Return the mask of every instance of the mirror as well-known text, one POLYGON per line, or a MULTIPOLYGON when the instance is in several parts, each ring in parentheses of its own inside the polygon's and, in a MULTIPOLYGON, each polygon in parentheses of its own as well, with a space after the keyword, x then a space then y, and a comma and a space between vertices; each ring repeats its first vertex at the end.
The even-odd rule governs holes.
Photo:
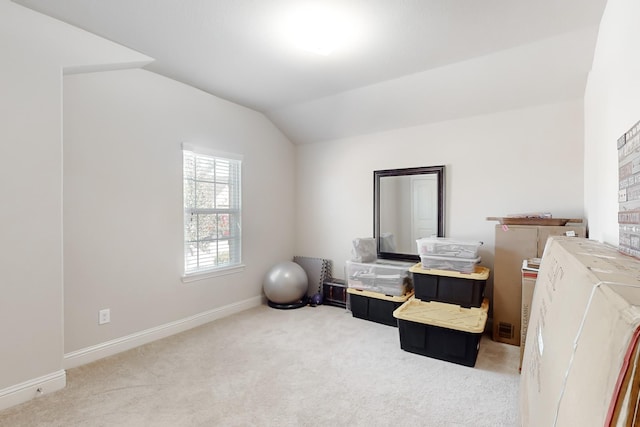
POLYGON ((416 240, 423 237, 437 236, 444 237, 445 223, 445 166, 431 166, 400 169, 382 170, 374 171, 374 235, 377 247, 377 255, 379 259, 414 260, 419 261, 416 240))

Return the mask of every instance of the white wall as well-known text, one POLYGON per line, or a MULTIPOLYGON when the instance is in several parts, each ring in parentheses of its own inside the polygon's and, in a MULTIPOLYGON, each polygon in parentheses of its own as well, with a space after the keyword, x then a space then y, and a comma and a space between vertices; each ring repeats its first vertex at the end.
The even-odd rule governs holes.
POLYGON ((297 150, 297 201, 296 252, 301 255, 329 258, 334 262, 334 277, 344 277, 344 261, 350 258, 352 238, 373 236, 373 171, 379 169, 446 165, 446 236, 485 242, 480 250, 484 265, 492 267, 495 222, 487 221, 485 217, 527 212, 549 211, 556 217, 579 218, 583 216, 583 105, 580 99, 572 102, 534 107, 358 137, 300 146, 297 150))
POLYGON ((591 238, 615 245, 618 245, 617 195, 618 191, 618 163, 616 143, 618 138, 640 119, 640 57, 636 54, 640 48, 640 27, 637 19, 640 14, 640 3, 636 0, 609 0, 602 19, 594 59, 585 94, 585 209, 589 217, 591 238))
POLYGON ((3 63, 13 65, 0 67, 0 109, 2 142, 0 146, 0 169, 2 173, 0 184, 0 196, 3 207, 0 211, 1 236, 0 245, 0 269, 2 273, 1 288, 0 329, 2 362, 0 366, 0 388, 61 369, 62 341, 62 284, 61 181, 62 167, 61 160, 60 88, 61 70, 55 63, 3 49, 3 63), (30 73, 30 78, 23 78, 25 72, 30 73))
POLYGON ((4 0, 0 0, 0 141, 0 198, 2 207, 0 211, 0 344, 0 409, 35 396, 35 388, 42 387, 45 394, 65 385, 63 350, 62 175, 62 91, 61 87, 63 67, 68 65, 79 66, 102 64, 119 65, 144 62, 148 58, 4 0))
POLYGON ((263 115, 146 71, 125 69, 150 62, 150 58, 7 1, 0 0, 0 134, 4 143, 0 144, 0 196, 4 208, 0 210, 0 268, 2 272, 0 308, 0 409, 34 398, 38 387, 47 393, 65 386, 66 354, 96 349, 139 333, 182 322, 187 325, 211 318, 201 315, 248 301, 261 301, 261 284, 264 273, 274 262, 293 257, 294 187, 294 147, 263 115), (243 185, 243 257, 246 268, 239 273, 186 284, 182 282, 181 142, 189 142, 244 155, 243 185), (100 308, 111 308, 112 322, 99 328, 97 317, 100 308), (117 70, 84 74, 69 74, 98 70, 117 70))
POLYGON ((609 0, 600 29, 598 45, 584 100, 521 109, 293 148, 285 138, 261 115, 144 71, 118 71, 65 77, 64 207, 62 192, 62 69, 122 68, 146 62, 148 58, 6 1, 0 0, 0 136, 0 195, 4 208, 0 210, 0 267, 2 271, 0 309, 0 410, 12 394, 32 393, 43 378, 63 372, 63 354, 259 295, 263 273, 276 261, 296 254, 333 259, 336 277, 343 277, 344 260, 349 259, 352 238, 372 235, 373 170, 439 164, 447 165, 447 236, 483 240, 483 264, 492 266, 494 224, 484 217, 548 209, 557 217, 578 217, 587 213, 592 238, 617 244, 617 176, 616 139, 639 119, 640 59, 630 54, 638 50, 640 5, 634 0, 609 0), (242 273, 185 285, 181 282, 180 156, 179 143, 186 140, 244 154, 244 257, 247 267, 242 273), (112 309, 112 324, 97 327, 97 310, 108 307, 112 309), (63 288, 63 208, 64 214, 64 293, 63 288))
POLYGON ((261 296, 262 278, 270 266, 293 257, 294 187, 294 149, 292 144, 261 114, 144 70, 126 70, 66 76, 64 82, 64 186, 65 354, 214 309, 261 296), (183 269, 182 164, 181 142, 187 142, 243 155, 243 261, 247 268, 242 272, 185 284, 180 280, 183 269), (99 326, 97 322, 98 310, 111 308, 111 323, 99 326))

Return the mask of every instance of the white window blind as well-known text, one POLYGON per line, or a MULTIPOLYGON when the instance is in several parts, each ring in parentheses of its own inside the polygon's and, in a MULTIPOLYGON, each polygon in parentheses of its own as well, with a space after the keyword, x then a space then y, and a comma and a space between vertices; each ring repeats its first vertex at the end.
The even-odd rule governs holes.
POLYGON ((183 169, 184 187, 183 191, 184 213, 184 267, 186 275, 235 266, 241 264, 241 159, 204 154, 185 148, 183 152, 183 169))

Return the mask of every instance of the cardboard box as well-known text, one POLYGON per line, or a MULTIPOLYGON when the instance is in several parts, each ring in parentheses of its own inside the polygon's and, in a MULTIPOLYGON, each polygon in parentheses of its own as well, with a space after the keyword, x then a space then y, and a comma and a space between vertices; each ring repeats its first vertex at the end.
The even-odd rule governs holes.
POLYGON ((521 272, 522 260, 537 257, 542 257, 546 241, 549 236, 570 234, 580 237, 585 237, 586 229, 585 225, 547 226, 524 225, 497 225, 495 231, 495 254, 493 272, 493 340, 520 346, 521 318, 521 305, 522 295, 521 272))
POLYGON ((532 303, 521 374, 520 395, 521 426, 588 426, 631 425, 640 386, 638 371, 638 337, 640 333, 640 261, 622 254, 612 247, 582 238, 556 237, 549 239, 540 268, 532 303))
POLYGON ((539 270, 540 258, 534 258, 527 260, 523 260, 522 271, 522 290, 521 313, 521 333, 520 356, 520 368, 521 370, 524 351, 526 343, 526 336, 534 290, 539 270))

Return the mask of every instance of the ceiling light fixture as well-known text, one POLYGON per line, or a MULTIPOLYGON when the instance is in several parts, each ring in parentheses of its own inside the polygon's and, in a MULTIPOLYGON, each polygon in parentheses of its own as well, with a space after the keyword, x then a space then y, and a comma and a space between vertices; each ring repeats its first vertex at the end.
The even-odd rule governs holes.
POLYGON ((356 32, 354 24, 345 15, 329 9, 312 5, 291 11, 283 20, 281 28, 284 37, 292 44, 301 49, 321 55, 327 56, 337 49, 352 43, 356 32))

